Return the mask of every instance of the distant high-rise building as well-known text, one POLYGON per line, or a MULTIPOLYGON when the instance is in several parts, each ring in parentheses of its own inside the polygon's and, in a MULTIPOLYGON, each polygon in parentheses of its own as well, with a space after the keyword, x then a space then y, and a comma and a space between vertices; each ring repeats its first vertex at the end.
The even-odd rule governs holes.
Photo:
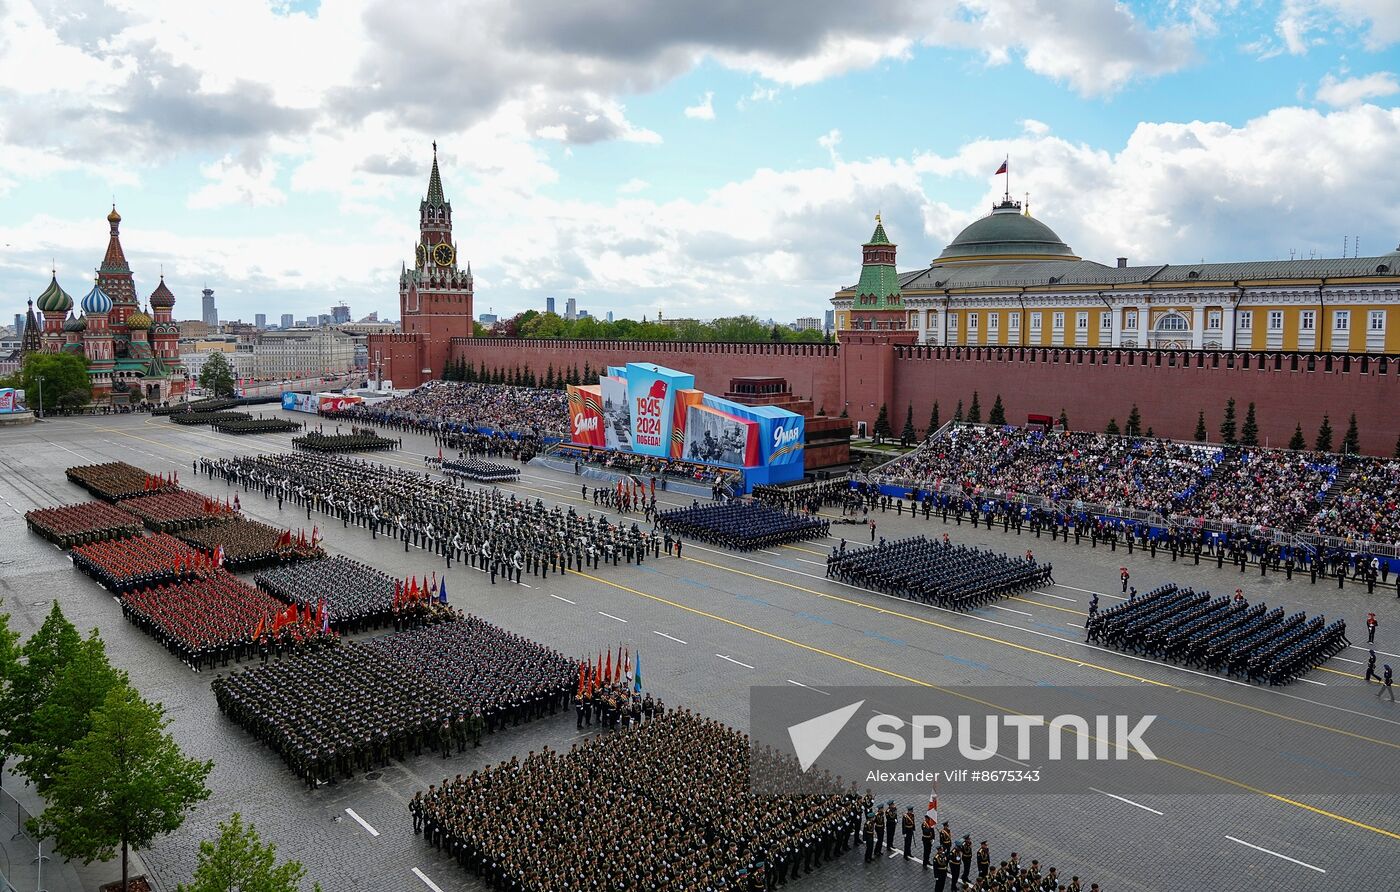
POLYGON ((556 308, 555 297, 551 296, 546 298, 546 312, 552 314, 556 313, 556 308))
POLYGON ((255 327, 259 329, 267 329, 267 316, 263 313, 257 313, 255 316, 255 327))
POLYGON ((15 339, 18 339, 22 337, 24 330, 24 316, 19 313, 14 313, 14 326, 13 330, 15 339))
POLYGON ((606 320, 610 323, 614 321, 614 312, 610 310, 606 314, 606 320))
POLYGON ((332 316, 329 314, 319 314, 316 318, 316 320, 313 325, 325 326, 331 324, 332 320, 332 316))
POLYGON ((293 314, 285 313, 280 316, 280 328, 284 330, 292 328, 294 324, 294 319, 293 314))
POLYGON ((827 309, 824 314, 824 332, 829 334, 834 331, 834 309, 827 309))
POLYGON ((817 330, 821 322, 817 317, 798 317, 793 324, 793 330, 798 331, 817 330))
POLYGON ((316 327, 318 323, 318 316, 313 315, 306 317, 305 324, 310 327, 316 327))
POLYGON ((216 328, 218 325, 218 312, 215 303, 214 291, 206 287, 202 291, 202 316, 203 322, 211 328, 216 328))
POLYGON ((498 317, 496 314, 488 313, 479 314, 478 321, 480 324, 490 326, 496 324, 498 317))
POLYGON ((577 316, 576 298, 571 297, 566 300, 565 320, 575 320, 577 316))
POLYGON ((578 319, 590 318, 591 316, 589 311, 585 309, 578 311, 577 316, 578 319))
POLYGON ((351 322, 351 316, 349 306, 341 304, 331 307, 331 321, 335 324, 342 324, 351 322))

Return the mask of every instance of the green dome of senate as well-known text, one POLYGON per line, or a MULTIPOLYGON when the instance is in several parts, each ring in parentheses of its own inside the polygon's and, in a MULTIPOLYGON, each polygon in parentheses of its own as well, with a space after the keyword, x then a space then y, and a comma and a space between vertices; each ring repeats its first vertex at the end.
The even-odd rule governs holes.
POLYGON ((972 223, 962 230, 937 258, 935 264, 963 262, 1007 262, 1081 259, 1047 225, 1022 213, 1020 203, 1007 200, 993 209, 992 213, 972 223))

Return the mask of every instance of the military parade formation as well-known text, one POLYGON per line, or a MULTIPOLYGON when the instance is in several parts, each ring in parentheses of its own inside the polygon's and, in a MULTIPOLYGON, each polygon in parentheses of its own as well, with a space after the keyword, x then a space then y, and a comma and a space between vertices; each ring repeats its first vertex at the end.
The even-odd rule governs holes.
POLYGON ((258 573, 255 578, 257 586, 284 602, 314 609, 322 604, 326 605, 330 627, 339 633, 349 634, 372 630, 392 624, 403 601, 399 594, 402 584, 387 574, 343 554, 327 558, 283 565, 258 573))
POLYGON ((341 452, 390 450, 398 448, 398 440, 381 436, 370 429, 353 428, 349 433, 337 433, 328 434, 318 431, 309 431, 291 440, 295 448, 315 452, 341 452))
MULTIPOLYGON (((763 797, 748 788, 751 752, 747 735, 687 710, 661 710, 622 733, 590 736, 564 752, 548 748, 436 784, 409 805, 428 843, 448 854, 490 888, 526 892, 583 892, 587 890, 767 890, 790 865, 792 878, 815 870, 850 849, 860 823, 861 801, 854 793, 834 793, 813 781, 814 793, 763 797), (567 815, 570 839, 560 845, 540 807, 545 802, 551 815, 567 815)), ((794 759, 773 760, 771 768, 801 778, 794 759)))
POLYGON ((445 475, 479 482, 492 483, 504 482, 518 479, 520 475, 520 468, 478 458, 469 457, 453 460, 448 460, 441 463, 441 468, 445 475))
POLYGON ((829 521, 818 516, 790 511, 782 511, 760 503, 733 503, 701 505, 697 503, 692 506, 659 512, 656 516, 658 525, 669 534, 682 536, 740 551, 770 548, 791 542, 826 537, 829 532, 829 521))
POLYGON ((141 520, 133 514, 102 501, 92 501, 81 503, 26 511, 26 522, 30 530, 62 548, 69 548, 83 543, 116 539, 140 535, 143 528, 141 520))
POLYGON ((1322 616, 1307 617, 1301 610, 1288 615, 1281 606, 1270 611, 1263 602, 1251 606, 1240 591, 1232 597, 1213 597, 1208 593, 1167 584, 1101 612, 1091 608, 1086 639, 1121 649, 1272 685, 1286 685, 1350 646, 1343 620, 1328 624, 1322 616))
POLYGON ((571 507, 546 506, 543 501, 522 499, 513 493, 475 488, 456 480, 445 486, 442 478, 390 468, 377 463, 304 454, 282 454, 199 461, 199 471, 283 502, 288 501, 339 519, 346 528, 352 524, 402 541, 405 551, 414 545, 441 557, 450 569, 452 562, 467 563, 488 573, 491 582, 522 583, 525 573, 543 578, 623 562, 638 563, 661 552, 661 534, 643 532, 638 524, 615 523, 600 515, 581 515, 571 507))
POLYGON ((941 542, 920 536, 889 542, 882 540, 870 547, 847 548, 844 539, 827 555, 827 577, 932 605, 961 610, 979 607, 1053 581, 1050 564, 1037 563, 1029 551, 1025 557, 1014 557, 980 548, 951 543, 946 536, 941 542))

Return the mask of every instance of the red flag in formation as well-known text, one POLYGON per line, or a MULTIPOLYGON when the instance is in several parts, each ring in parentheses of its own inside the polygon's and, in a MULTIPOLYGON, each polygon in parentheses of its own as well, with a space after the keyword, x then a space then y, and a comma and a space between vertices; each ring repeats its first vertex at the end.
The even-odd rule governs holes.
POLYGON ((610 682, 612 674, 612 655, 610 649, 607 654, 603 677, 610 682))

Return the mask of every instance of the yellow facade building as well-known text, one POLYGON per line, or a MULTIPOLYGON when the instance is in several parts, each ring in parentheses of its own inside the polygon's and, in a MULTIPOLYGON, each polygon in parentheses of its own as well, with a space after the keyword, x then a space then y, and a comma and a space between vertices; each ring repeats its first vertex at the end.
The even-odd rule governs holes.
MULTIPOLYGON (((1400 353, 1400 249, 1375 257, 1131 266, 1121 257, 1113 267, 1079 258, 1048 226, 1022 212, 1020 203, 1006 200, 962 231, 927 268, 885 276, 863 275, 861 283, 838 291, 833 298, 836 330, 901 328, 918 332, 920 343, 939 345, 991 345, 1378 353, 1400 353)), ((880 225, 866 251, 884 252, 892 266, 894 250, 880 225)))

